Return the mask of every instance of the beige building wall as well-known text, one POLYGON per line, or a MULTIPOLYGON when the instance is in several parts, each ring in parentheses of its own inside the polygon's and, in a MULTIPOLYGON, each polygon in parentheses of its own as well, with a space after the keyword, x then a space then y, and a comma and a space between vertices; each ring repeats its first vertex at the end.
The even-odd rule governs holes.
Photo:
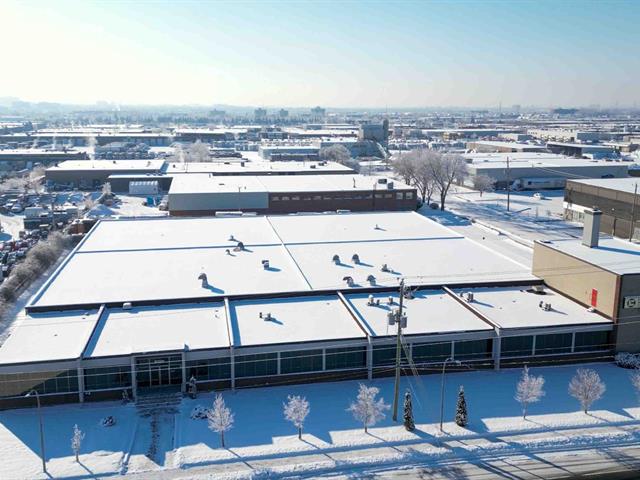
POLYGON ((534 245, 533 266, 532 270, 533 274, 543 279, 546 284, 585 305, 590 306, 593 288, 597 290, 597 310, 609 318, 613 318, 617 315, 618 295, 618 275, 556 250, 537 242, 534 245))

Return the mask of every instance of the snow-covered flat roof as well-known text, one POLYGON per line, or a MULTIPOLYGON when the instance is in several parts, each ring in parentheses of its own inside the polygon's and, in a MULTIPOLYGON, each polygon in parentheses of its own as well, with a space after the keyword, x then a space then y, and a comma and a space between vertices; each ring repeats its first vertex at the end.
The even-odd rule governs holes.
POLYGON ((611 321, 594 312, 590 312, 583 306, 547 288, 544 295, 533 293, 533 287, 492 287, 488 288, 456 289, 455 293, 463 295, 467 292, 473 292, 473 301, 469 305, 476 309, 500 327, 505 329, 516 328, 528 328, 561 326, 604 323, 611 325, 611 321), (539 306, 540 302, 550 303, 552 308, 549 312, 539 306))
POLYGON ((116 171, 139 170, 159 171, 164 165, 164 160, 153 160, 142 159, 138 160, 70 160, 62 162, 55 166, 48 169, 53 171, 58 170, 72 171, 73 170, 95 170, 116 171))
MULTIPOLYGON (((430 334, 473 331, 492 330, 491 326, 463 306, 442 290, 427 290, 414 293, 414 298, 404 300, 403 309, 407 316, 407 327, 403 331, 404 335, 430 334)), ((359 294, 345 295, 348 301, 356 311, 360 319, 372 336, 384 336, 395 335, 397 327, 388 325, 388 313, 399 308, 399 299, 398 292, 390 294, 373 294, 374 305, 369 305, 369 294, 359 294), (393 300, 393 304, 389 304, 389 297, 393 300)))
POLYGON ((85 354, 86 358, 134 354, 139 353, 182 350, 186 349, 191 350, 217 348, 228 348, 229 342, 224 304, 220 303, 192 304, 157 307, 144 307, 128 310, 116 309, 110 310, 103 315, 85 354))
POLYGON ((374 275, 379 286, 395 286, 400 275, 413 285, 451 284, 534 279, 529 268, 414 212, 388 212, 384 213, 364 213, 200 218, 196 219, 174 218, 135 220, 108 220, 98 223, 46 284, 32 302, 33 306, 56 306, 150 300, 163 300, 319 290, 346 289, 345 277, 350 275, 359 286, 368 287, 367 276, 374 275), (203 289, 198 275, 206 273, 209 285, 203 289), (244 243, 244 250, 234 251, 238 241, 244 243), (353 263, 353 254, 359 254, 360 264, 353 263), (337 254, 342 262, 337 265, 331 260, 337 254), (269 269, 263 268, 262 260, 269 260, 269 269), (383 264, 387 264, 389 272, 380 271, 383 264))
POLYGON ((601 236, 597 247, 590 248, 582 244, 581 240, 575 239, 544 240, 541 244, 577 258, 601 268, 620 275, 640 273, 640 245, 635 244, 628 241, 612 237, 601 236))
POLYGON ((252 293, 267 293, 308 290, 308 286, 297 270, 294 263, 281 246, 249 247, 245 251, 227 253, 223 247, 209 248, 158 249, 108 252, 76 253, 35 303, 39 306, 95 303, 194 298, 252 293), (198 278, 201 273, 207 274, 208 286, 203 288, 198 278), (268 258, 271 266, 269 270, 264 269, 260 262, 268 258))
MULTIPOLYGON (((626 178, 618 178, 596 179, 572 179, 571 182, 574 183, 592 186, 602 188, 633 194, 636 190, 636 187, 640 182, 637 177, 628 177, 626 178)), ((637 193, 640 193, 639 189, 637 193)))
POLYGON ((335 296, 322 296, 320 297, 296 297, 284 299, 234 301, 230 305, 231 325, 235 347, 245 346, 359 338, 366 338, 365 334, 339 299, 335 296), (271 319, 265 319, 267 312, 271 315, 271 319), (259 318, 262 311, 263 318, 259 318))
MULTIPOLYGON (((387 191, 387 184, 380 184, 378 180, 384 180, 379 177, 359 175, 333 175, 329 174, 307 175, 238 175, 214 176, 216 175, 202 174, 178 175, 174 176, 170 189, 170 195, 181 194, 210 193, 269 192, 273 193, 286 192, 309 192, 360 191, 383 193, 387 191)), ((415 188, 398 181, 392 181, 394 190, 414 190, 415 188)))
POLYGON ((23 316, 17 320, 10 335, 0 348, 0 364, 23 363, 75 359, 80 356, 98 320, 98 310, 90 311, 73 311, 42 313, 36 313, 23 316))
MULTIPOLYGON (((260 174, 283 173, 295 173, 308 171, 314 173, 320 172, 324 173, 339 172, 339 173, 353 171, 349 167, 335 162, 302 162, 280 161, 248 161, 244 158, 231 158, 224 162, 212 162, 168 163, 167 174, 204 173, 233 173, 244 174, 249 173, 260 174), (242 161, 245 165, 240 165, 242 161)), ((241 152, 244 154, 248 152, 241 152)))

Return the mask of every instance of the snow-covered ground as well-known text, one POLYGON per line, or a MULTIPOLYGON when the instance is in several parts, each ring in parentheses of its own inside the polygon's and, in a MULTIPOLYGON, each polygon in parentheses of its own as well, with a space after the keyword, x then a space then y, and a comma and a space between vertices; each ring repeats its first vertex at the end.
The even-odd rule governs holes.
POLYGON ((0 224, 2 232, 0 232, 0 241, 4 241, 18 238, 20 231, 24 229, 23 223, 24 219, 24 215, 4 214, 0 214, 0 224))
POLYGON ((147 198, 146 196, 124 195, 116 195, 120 202, 113 206, 109 207, 97 203, 88 214, 86 216, 98 218, 122 216, 127 217, 168 216, 168 211, 161 211, 156 207, 142 205, 147 198))
MULTIPOLYGON (((527 420, 522 420, 520 405, 512 398, 521 370, 483 371, 447 374, 444 434, 438 431, 440 375, 403 378, 401 392, 412 390, 417 431, 409 433, 391 420, 391 414, 366 434, 346 409, 357 394, 358 381, 272 387, 223 392, 226 403, 235 414, 235 427, 226 435, 227 449, 220 448, 218 436, 207 428, 207 421, 190 419, 190 413, 196 405, 210 406, 213 393, 201 393, 196 400, 184 399, 177 414, 160 415, 152 428, 152 417, 138 418, 134 407, 113 403, 56 406, 43 409, 49 473, 56 478, 126 473, 143 478, 155 478, 152 472, 163 472, 163 478, 185 477, 184 473, 203 471, 217 479, 227 475, 234 478, 325 471, 349 465, 429 463, 448 456, 493 455, 570 446, 612 445, 640 440, 640 408, 629 379, 629 371, 610 364, 595 364, 588 367, 596 369, 607 384, 607 391, 588 414, 581 413, 578 402, 567 393, 568 383, 578 366, 531 368, 532 373, 545 376, 546 395, 541 402, 530 406, 527 420), (282 408, 287 395, 304 395, 310 401, 311 411, 305 425, 303 439, 298 440, 294 427, 283 419, 282 408), (470 421, 466 429, 453 424, 458 385, 464 385, 470 421), (74 463, 70 446, 71 432, 75 422, 86 433, 79 464, 74 463), (116 428, 99 427, 99 419, 112 414, 117 420, 116 428)), ((0 412, 0 458, 0 479, 38 478, 39 463, 38 424, 36 412, 32 409, 0 412)), ((392 401, 393 379, 385 378, 369 382, 381 389, 381 395, 388 404, 392 401)))

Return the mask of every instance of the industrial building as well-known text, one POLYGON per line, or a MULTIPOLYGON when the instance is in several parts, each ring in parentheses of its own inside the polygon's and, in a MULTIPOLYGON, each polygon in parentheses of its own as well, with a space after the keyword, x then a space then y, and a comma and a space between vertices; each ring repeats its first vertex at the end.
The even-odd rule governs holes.
POLYGON ((349 167, 333 162, 252 162, 241 159, 232 158, 203 163, 197 162, 175 163, 158 160, 151 161, 143 160, 102 160, 63 162, 45 171, 45 178, 48 183, 61 185, 94 187, 108 181, 111 185, 113 192, 128 193, 130 181, 156 180, 161 191, 168 191, 174 176, 188 174, 212 174, 217 176, 234 175, 305 175, 326 174, 348 174, 354 172, 349 167))
POLYGON ((584 179, 567 181, 564 198, 565 218, 572 221, 583 222, 586 209, 596 206, 601 211, 600 232, 627 239, 640 239, 639 223, 640 217, 640 191, 638 187, 639 180, 636 176, 628 178, 604 179, 584 179))
POLYGON ((357 175, 256 176, 216 176, 212 174, 174 175, 169 191, 168 204, 170 214, 176 216, 201 216, 214 215, 221 212, 252 212, 261 214, 334 211, 338 210, 367 211, 384 210, 388 211, 413 210, 417 207, 417 188, 385 178, 357 175))
POLYGON ((480 141, 467 142, 466 148, 478 152, 503 152, 507 153, 514 152, 546 152, 547 150, 545 146, 534 145, 525 143, 520 143, 504 141, 480 141))
POLYGON ((409 358, 418 372, 427 372, 451 357, 475 368, 498 368, 526 363, 611 357, 610 337, 615 326, 611 319, 546 287, 526 267, 415 212, 228 217, 191 219, 100 220, 34 295, 0 349, 0 406, 4 408, 33 404, 24 395, 35 387, 44 403, 93 401, 120 398, 125 390, 132 399, 150 389, 185 391, 187 380, 194 375, 200 389, 223 388, 389 375, 395 360, 395 330, 388 318, 399 306, 398 281, 403 277, 409 287, 403 299, 407 321, 403 334, 405 367, 409 358))
POLYGON ((630 162, 581 159, 577 159, 561 155, 535 152, 531 153, 475 153, 462 155, 468 162, 467 166, 471 181, 474 176, 485 175, 493 180, 497 188, 505 188, 509 181, 515 190, 533 190, 549 188, 564 188, 567 179, 576 178, 623 178, 628 176, 630 162))
POLYGON ((593 158, 604 158, 611 157, 616 155, 616 151, 613 146, 600 144, 564 143, 566 142, 548 142, 547 147, 551 152, 580 158, 583 157, 589 156, 593 158))
POLYGON ((618 351, 640 352, 640 325, 638 321, 640 310, 640 246, 632 242, 610 237, 600 238, 600 223, 602 214, 600 210, 589 208, 584 211, 584 232, 582 240, 576 239, 568 239, 548 241, 537 241, 534 246, 533 273, 544 280, 547 285, 576 301, 593 311, 600 313, 613 321, 616 326, 615 334, 611 341, 618 351))

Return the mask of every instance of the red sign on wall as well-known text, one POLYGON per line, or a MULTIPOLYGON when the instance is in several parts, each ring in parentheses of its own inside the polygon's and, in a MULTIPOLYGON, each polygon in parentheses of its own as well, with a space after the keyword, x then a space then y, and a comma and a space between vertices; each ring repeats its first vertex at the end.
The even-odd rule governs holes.
POLYGON ((597 308, 597 301, 598 293, 597 289, 592 289, 591 294, 591 306, 595 308, 596 306, 597 308))

